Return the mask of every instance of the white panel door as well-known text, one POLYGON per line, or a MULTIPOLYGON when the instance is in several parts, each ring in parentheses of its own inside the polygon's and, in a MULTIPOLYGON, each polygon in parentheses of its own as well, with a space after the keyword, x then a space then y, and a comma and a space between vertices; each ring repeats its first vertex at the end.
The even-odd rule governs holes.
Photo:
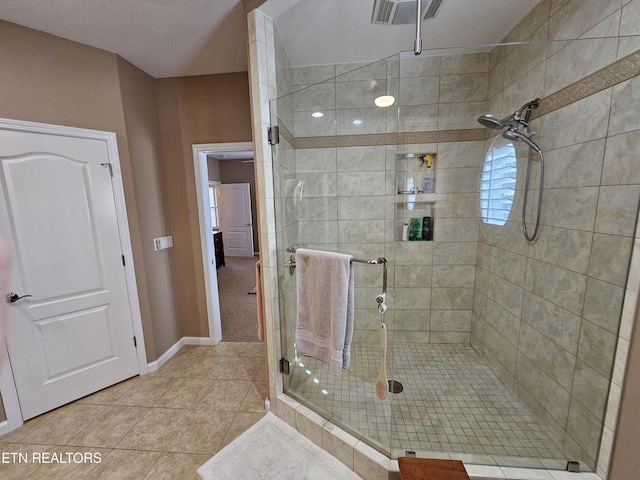
POLYGON ((7 346, 23 418, 28 419, 123 380, 139 373, 111 178, 106 141, 68 136, 5 130, 0 130, 0 231, 12 249, 12 267, 8 290, 18 295, 32 295, 9 304, 7 346))
POLYGON ((215 186, 217 198, 219 203, 220 229, 223 235, 224 256, 235 256, 254 257, 254 252, 252 222, 250 195, 250 186, 247 182, 240 184, 220 184, 215 186))

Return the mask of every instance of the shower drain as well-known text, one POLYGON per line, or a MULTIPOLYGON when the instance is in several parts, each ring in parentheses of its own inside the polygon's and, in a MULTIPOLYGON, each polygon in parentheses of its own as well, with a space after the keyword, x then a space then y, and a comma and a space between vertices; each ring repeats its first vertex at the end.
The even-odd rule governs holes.
POLYGON ((403 384, 398 381, 394 380, 390 380, 388 381, 389 387, 389 392, 394 393, 401 393, 403 390, 403 384))

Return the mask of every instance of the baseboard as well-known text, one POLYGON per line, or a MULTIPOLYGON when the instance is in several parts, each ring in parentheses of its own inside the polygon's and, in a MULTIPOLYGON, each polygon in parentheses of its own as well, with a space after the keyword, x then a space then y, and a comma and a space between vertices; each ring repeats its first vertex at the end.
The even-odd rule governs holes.
POLYGON ((7 420, 3 420, 5 421, 0 422, 0 435, 3 435, 8 433, 11 431, 9 427, 9 423, 7 420))
POLYGON ((148 363, 148 373, 158 370, 161 367, 169 360, 185 345, 211 345, 211 341, 209 337, 182 337, 156 360, 148 363))
POLYGON ((184 340, 184 344, 187 345, 212 345, 210 337, 183 337, 182 340, 184 340))

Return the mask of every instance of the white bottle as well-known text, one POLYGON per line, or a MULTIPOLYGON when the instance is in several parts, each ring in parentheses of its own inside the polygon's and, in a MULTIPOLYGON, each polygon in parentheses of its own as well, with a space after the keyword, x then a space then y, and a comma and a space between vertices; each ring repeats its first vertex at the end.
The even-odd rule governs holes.
POLYGON ((433 171, 432 167, 428 167, 423 181, 423 192, 426 193, 430 193, 434 192, 435 188, 434 181, 433 171))
POLYGON ((434 160, 433 156, 429 155, 424 155, 423 159, 426 165, 426 169, 425 176, 423 182, 423 193, 431 193, 435 192, 435 177, 433 164, 434 160))
POLYGON ((408 241, 408 230, 409 226, 408 222, 405 222, 403 226, 402 233, 402 241, 408 241))

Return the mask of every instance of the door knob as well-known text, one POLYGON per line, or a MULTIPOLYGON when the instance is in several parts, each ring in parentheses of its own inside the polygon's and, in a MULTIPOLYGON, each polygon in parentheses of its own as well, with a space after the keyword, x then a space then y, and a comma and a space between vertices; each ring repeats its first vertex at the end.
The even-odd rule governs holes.
POLYGON ((7 295, 7 302, 10 303, 14 303, 23 298, 28 297, 32 297, 32 295, 27 295, 19 296, 18 294, 14 293, 10 293, 8 294, 7 295))

